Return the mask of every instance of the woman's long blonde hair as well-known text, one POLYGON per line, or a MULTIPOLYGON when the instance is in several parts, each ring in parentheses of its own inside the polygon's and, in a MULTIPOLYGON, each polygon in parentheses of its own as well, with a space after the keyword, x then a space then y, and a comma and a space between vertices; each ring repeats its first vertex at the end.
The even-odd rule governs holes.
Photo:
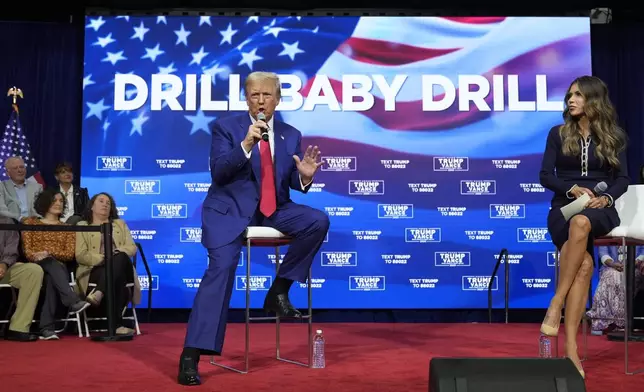
POLYGON ((568 106, 568 101, 571 95, 570 90, 576 83, 578 88, 585 100, 584 113, 589 121, 590 132, 597 144, 595 154, 602 164, 607 163, 614 168, 619 168, 620 164, 618 154, 626 148, 627 136, 617 123, 617 115, 608 95, 608 88, 602 80, 593 76, 583 76, 576 79, 571 83, 565 98, 565 108, 563 114, 565 122, 559 131, 562 142, 562 151, 564 155, 577 156, 581 153, 581 135, 578 119, 570 114, 568 106))

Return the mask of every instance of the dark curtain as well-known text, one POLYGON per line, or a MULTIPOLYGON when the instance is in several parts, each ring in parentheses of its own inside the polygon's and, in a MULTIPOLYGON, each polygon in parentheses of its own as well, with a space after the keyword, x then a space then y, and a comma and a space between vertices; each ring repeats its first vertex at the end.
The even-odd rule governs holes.
POLYGON ((608 86, 611 98, 616 108, 621 123, 628 135, 630 144, 628 150, 628 165, 632 183, 640 183, 640 168, 644 161, 644 29, 644 24, 593 25, 591 32, 592 58, 594 75, 602 79, 608 86))
POLYGON ((59 161, 69 161, 75 169, 77 181, 80 179, 80 168, 83 60, 83 25, 62 23, 0 22, 0 47, 4 57, 0 64, 0 93, 5 101, 0 107, 0 123, 3 130, 9 117, 11 109, 10 98, 5 95, 8 89, 14 86, 22 90, 25 98, 18 101, 21 123, 41 172, 47 184, 54 184, 53 169, 59 161))

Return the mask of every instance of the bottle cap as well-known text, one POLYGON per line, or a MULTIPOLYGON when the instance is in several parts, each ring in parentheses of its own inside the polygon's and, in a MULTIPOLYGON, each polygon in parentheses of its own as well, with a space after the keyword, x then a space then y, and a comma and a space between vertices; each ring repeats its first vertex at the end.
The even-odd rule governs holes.
POLYGON ((318 334, 322 334, 322 330, 321 329, 317 329, 319 330, 316 330, 317 335, 318 334))

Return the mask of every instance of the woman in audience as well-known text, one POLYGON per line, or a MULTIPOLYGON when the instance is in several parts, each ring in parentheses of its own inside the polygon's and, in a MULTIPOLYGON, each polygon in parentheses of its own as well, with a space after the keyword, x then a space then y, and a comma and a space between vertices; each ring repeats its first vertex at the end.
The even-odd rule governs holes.
MULTIPOLYGON (((129 295, 125 284, 135 283, 135 298, 140 298, 140 286, 138 281, 135 277, 135 273, 131 259, 136 254, 137 250, 129 229, 125 222, 119 218, 113 198, 108 193, 99 193, 91 198, 82 220, 77 225, 100 225, 106 223, 112 223, 112 251, 114 299, 115 303, 113 317, 115 321, 117 334, 133 334, 133 330, 123 325, 122 313, 127 304, 129 295)), ((102 234, 97 232, 76 232, 76 259, 79 264, 77 271, 80 289, 84 292, 88 291, 89 283, 94 283, 97 287, 92 287, 86 298, 92 305, 99 306, 106 292, 106 280, 102 234)))
POLYGON ((54 188, 62 193, 66 200, 67 209, 61 219, 61 221, 74 225, 75 224, 82 219, 82 214, 85 210, 89 201, 88 190, 85 188, 73 184, 74 178, 73 170, 71 164, 67 163, 61 163, 56 166, 55 173, 55 177, 58 183, 58 185, 54 188))
MULTIPOLYGON (((590 318, 592 335, 600 335, 610 332, 617 328, 623 329, 625 325, 625 298, 624 287, 625 283, 623 271, 626 260, 626 246, 601 246, 598 250, 598 254, 602 267, 598 286, 593 297, 593 307, 585 314, 590 318)), ((635 280, 634 295, 638 293, 642 285, 642 275, 644 271, 644 246, 636 246, 635 280)))
MULTIPOLYGON (((45 297, 40 316, 40 327, 41 339, 47 340, 58 339, 54 329, 55 315, 59 301, 73 314, 80 312, 89 306, 88 302, 81 300, 78 293, 74 291, 70 285, 69 272, 64 263, 74 262, 75 253, 75 233, 68 231, 33 231, 23 230, 22 236, 24 255, 28 261, 38 263, 45 273, 45 297)), ((43 218, 33 217, 26 218, 22 223, 26 225, 66 225, 59 220, 64 213, 66 206, 65 199, 61 192, 51 189, 47 189, 36 196, 33 209, 43 218)))

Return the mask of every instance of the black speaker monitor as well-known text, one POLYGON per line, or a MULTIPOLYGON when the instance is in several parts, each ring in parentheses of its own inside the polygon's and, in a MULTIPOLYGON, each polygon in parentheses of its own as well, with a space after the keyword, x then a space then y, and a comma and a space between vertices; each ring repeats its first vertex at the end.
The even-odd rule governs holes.
POLYGON ((572 362, 568 359, 558 358, 554 359, 530 358, 434 358, 430 360, 429 373, 429 392, 586 392, 584 380, 572 362))

